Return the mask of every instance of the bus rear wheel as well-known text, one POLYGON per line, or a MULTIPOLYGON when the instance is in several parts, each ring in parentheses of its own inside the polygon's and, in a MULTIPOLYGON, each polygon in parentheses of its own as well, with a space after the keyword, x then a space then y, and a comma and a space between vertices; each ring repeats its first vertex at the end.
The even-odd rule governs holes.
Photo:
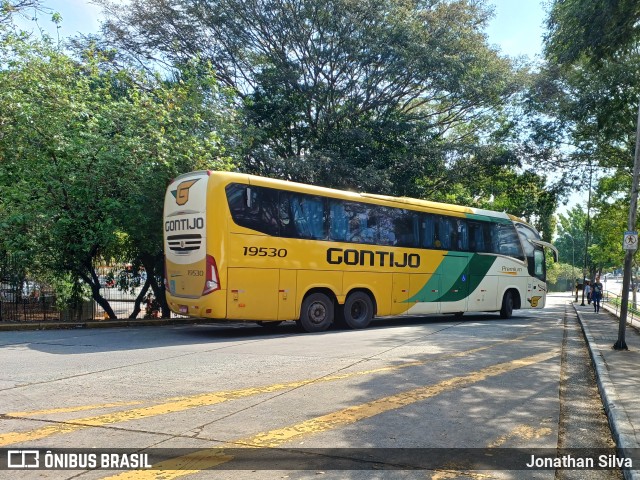
POLYGON ((373 318, 374 312, 373 304, 370 297, 366 293, 357 291, 348 296, 345 302, 343 310, 344 321, 349 328, 356 329, 366 328, 370 323, 373 318))
POLYGON ((500 317, 504 319, 512 318, 514 304, 513 295, 511 291, 507 291, 503 297, 502 306, 500 312, 500 317))
POLYGON ((334 305, 332 300, 326 295, 322 293, 313 293, 305 298, 302 304, 300 318, 298 323, 303 330, 310 333, 325 331, 330 327, 334 319, 334 305))

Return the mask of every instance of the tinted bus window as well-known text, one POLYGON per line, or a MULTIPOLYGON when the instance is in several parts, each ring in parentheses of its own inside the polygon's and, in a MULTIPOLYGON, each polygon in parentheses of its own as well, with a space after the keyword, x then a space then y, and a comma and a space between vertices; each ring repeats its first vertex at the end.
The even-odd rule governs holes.
POLYGON ((395 238, 395 245, 404 247, 415 248, 420 246, 420 217, 418 213, 410 211, 398 209, 388 209, 396 212, 393 219, 393 231, 395 238))
POLYGON ((347 236, 348 223, 343 202, 335 200, 329 200, 329 221, 330 225, 329 234, 329 239, 336 241, 345 241, 347 236))
POLYGON ((295 238, 316 239, 322 240, 327 238, 326 226, 325 201, 320 197, 300 194, 281 192, 281 197, 286 198, 289 208, 292 228, 290 227, 288 231, 292 233, 295 238))
POLYGON ((420 240, 420 246, 424 248, 432 248, 436 247, 436 233, 437 219, 435 216, 428 214, 424 214, 421 219, 420 240))
POLYGON ((534 252, 534 275, 541 280, 544 281, 546 277, 545 267, 545 258, 543 250, 536 249, 534 252))
POLYGON ((488 234, 488 224, 482 222, 468 221, 469 235, 469 247, 471 251, 478 252, 489 252, 490 250, 488 247, 489 243, 488 234))
POLYGON ((246 185, 236 184, 229 184, 226 189, 227 198, 230 210, 233 220, 237 225, 271 235, 279 235, 279 217, 278 190, 260 187, 251 187, 246 185))
POLYGON ((492 224, 492 232, 493 252, 499 254, 509 256, 523 260, 525 258, 523 254, 519 238, 513 224, 492 224))
POLYGON ((456 249, 460 251, 469 251, 469 241, 468 228, 467 223, 465 219, 457 219, 456 222, 457 227, 456 242, 457 242, 456 249))
POLYGON ((375 206, 369 210, 369 216, 367 226, 372 229, 375 243, 379 245, 395 245, 396 241, 394 219, 400 212, 400 210, 377 206, 375 206))
POLYGON ((452 218, 448 217, 440 217, 438 223, 438 227, 437 238, 435 244, 436 248, 442 248, 446 250, 452 250, 454 243, 454 237, 456 234, 456 227, 452 218))
POLYGON ((534 250, 534 245, 528 241, 530 239, 535 240, 540 239, 539 234, 527 226, 522 224, 516 224, 516 229, 520 237, 522 246, 524 250, 526 257, 532 257, 534 250))

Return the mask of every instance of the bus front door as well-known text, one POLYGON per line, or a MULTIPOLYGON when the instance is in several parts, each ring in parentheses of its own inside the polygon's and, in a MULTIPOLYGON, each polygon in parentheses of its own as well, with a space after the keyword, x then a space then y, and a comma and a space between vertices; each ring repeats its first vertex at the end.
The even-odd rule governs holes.
POLYGON ((443 260, 443 264, 447 267, 442 269, 441 278, 441 294, 440 298, 441 304, 441 313, 454 313, 467 311, 470 279, 468 264, 469 264, 469 254, 460 253, 462 254, 448 253, 443 260))

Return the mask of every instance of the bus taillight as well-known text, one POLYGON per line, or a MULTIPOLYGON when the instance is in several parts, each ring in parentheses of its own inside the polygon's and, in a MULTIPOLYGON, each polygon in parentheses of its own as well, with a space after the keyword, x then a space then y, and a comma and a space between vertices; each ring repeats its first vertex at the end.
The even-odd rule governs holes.
POLYGON ((205 295, 220 289, 219 279, 217 270, 217 266, 215 260, 212 255, 206 255, 206 275, 205 286, 202 295, 205 295))

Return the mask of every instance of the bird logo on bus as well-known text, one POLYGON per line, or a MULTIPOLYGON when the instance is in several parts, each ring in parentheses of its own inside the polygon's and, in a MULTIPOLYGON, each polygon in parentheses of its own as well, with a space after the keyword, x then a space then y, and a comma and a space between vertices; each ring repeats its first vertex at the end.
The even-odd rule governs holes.
POLYGON ((189 198, 189 190, 199 179, 189 180, 180 183, 176 190, 171 191, 172 195, 176 198, 176 203, 180 206, 184 205, 188 202, 189 198))

